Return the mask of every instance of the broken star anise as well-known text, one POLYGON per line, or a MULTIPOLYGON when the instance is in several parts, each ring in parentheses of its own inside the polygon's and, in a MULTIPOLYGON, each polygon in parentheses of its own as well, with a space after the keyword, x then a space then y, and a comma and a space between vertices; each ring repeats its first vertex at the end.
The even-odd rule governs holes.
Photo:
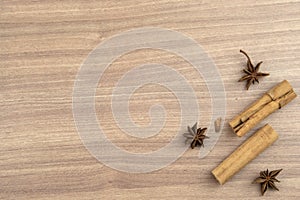
POLYGON ((239 51, 244 54, 247 58, 248 59, 247 64, 247 68, 243 70, 246 75, 239 79, 239 82, 243 81, 247 81, 246 88, 248 90, 252 82, 253 85, 255 82, 259 83, 259 82, 258 78, 269 75, 270 74, 266 73, 259 72, 260 65, 262 64, 262 61, 257 64, 256 64, 255 68, 251 61, 250 57, 247 54, 247 53, 242 50, 239 51))
POLYGON ((261 185, 261 194, 264 195, 268 188, 271 188, 279 191, 279 189, 275 186, 275 182, 281 182, 275 178, 282 170, 282 169, 271 171, 269 172, 268 168, 266 171, 262 171, 260 172, 260 176, 253 181, 253 183, 260 183, 261 185))
POLYGON ((203 144, 204 139, 208 138, 210 138, 205 135, 205 130, 206 132, 207 128, 198 128, 197 130, 197 124, 196 122, 192 128, 188 126, 188 133, 184 133, 184 135, 187 139, 186 138, 186 143, 188 140, 192 140, 191 145, 190 145, 193 150, 198 144, 201 148, 202 145, 204 148, 204 142, 203 144))

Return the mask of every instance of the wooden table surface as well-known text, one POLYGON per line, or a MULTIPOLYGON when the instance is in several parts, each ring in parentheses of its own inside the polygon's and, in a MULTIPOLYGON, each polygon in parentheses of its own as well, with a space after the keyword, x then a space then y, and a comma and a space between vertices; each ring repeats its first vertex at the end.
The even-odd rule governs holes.
MULTIPOLYGON (((0 7, 0 50, 0 199, 7 199, 254 199, 300 199, 300 155, 299 146, 300 110, 299 97, 282 109, 271 115, 245 137, 239 138, 233 134, 228 125, 228 121, 277 83, 285 79, 293 85, 296 93, 300 94, 300 0, 224 1, 193 0, 189 1, 171 0, 155 0, 151 1, 131 0, 119 1, 102 0, 98 1, 70 0, 59 1, 23 0, 0 0, 0 7), (227 100, 225 126, 215 148, 203 159, 198 159, 198 149, 186 151, 180 158, 170 165, 154 172, 137 174, 120 172, 106 166, 92 156, 84 146, 77 132, 72 113, 72 95, 76 75, 87 56, 99 43, 114 35, 124 31, 147 26, 171 29, 183 33, 198 42, 214 61, 223 79, 227 100), (259 127, 268 122, 279 134, 279 140, 255 159, 224 185, 220 186, 211 174, 213 169, 259 127), (246 60, 239 49, 247 51, 255 63, 264 60, 261 70, 272 74, 246 91, 244 84, 236 82, 242 75, 241 69, 245 66, 246 60), (284 168, 278 177, 281 181, 278 185, 280 191, 267 191, 264 197, 260 197, 260 185, 250 184, 260 171, 267 168, 271 170, 284 168)), ((210 99, 203 77, 196 74, 184 60, 168 52, 152 50, 142 50, 125 55, 116 60, 104 73, 96 93, 97 116, 110 140, 121 148, 134 153, 150 152, 165 146, 176 133, 180 112, 176 98, 162 86, 149 85, 139 89, 132 97, 130 104, 132 118, 138 125, 145 126, 151 121, 148 115, 149 106, 158 102, 166 107, 166 125, 160 134, 146 139, 135 138, 123 133, 115 123, 110 106, 111 91, 120 77, 134 66, 150 62, 164 63, 181 72, 194 86, 201 109, 202 126, 207 126, 211 115, 210 99)))

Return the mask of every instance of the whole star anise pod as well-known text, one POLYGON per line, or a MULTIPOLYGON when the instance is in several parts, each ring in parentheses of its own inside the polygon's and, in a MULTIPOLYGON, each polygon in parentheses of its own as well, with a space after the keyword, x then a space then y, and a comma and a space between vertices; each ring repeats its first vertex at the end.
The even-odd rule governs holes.
POLYGON ((247 54, 247 53, 242 50, 239 51, 244 54, 247 58, 248 59, 247 64, 247 68, 243 70, 246 75, 239 79, 239 82, 243 81, 247 81, 246 88, 248 90, 252 82, 253 85, 255 82, 259 83, 259 82, 258 78, 269 75, 269 73, 265 73, 259 72, 260 65, 263 63, 262 61, 257 64, 256 64, 255 68, 251 61, 250 57, 247 54))
POLYGON ((197 130, 197 124, 196 122, 192 128, 188 126, 188 133, 184 133, 184 135, 187 139, 186 138, 186 143, 188 140, 192 140, 191 145, 190 145, 193 150, 198 144, 201 148, 202 145, 204 148, 204 142, 203 144, 204 139, 208 138, 210 138, 205 135, 205 130, 206 132, 207 128, 198 128, 197 130))
POLYGON ((266 171, 262 171, 260 172, 260 176, 253 181, 253 183, 260 183, 261 185, 261 192, 262 196, 263 196, 265 192, 266 192, 268 188, 271 188, 279 191, 279 189, 275 186, 275 182, 281 182, 275 178, 282 170, 282 169, 271 171, 269 172, 268 168, 266 171))

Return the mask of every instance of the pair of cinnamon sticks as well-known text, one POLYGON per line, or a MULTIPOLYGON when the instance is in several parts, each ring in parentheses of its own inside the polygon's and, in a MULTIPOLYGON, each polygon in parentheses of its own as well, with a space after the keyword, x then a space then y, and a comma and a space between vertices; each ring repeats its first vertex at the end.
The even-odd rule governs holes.
MULTIPOLYGON (((258 100, 250 106, 243 112, 233 119, 229 124, 238 137, 243 136, 253 128, 260 122, 268 116, 277 110, 281 108, 293 100, 297 96, 288 81, 285 80, 280 83, 270 90, 258 100)), ((274 129, 270 125, 266 124, 248 139, 230 155, 218 166, 212 171, 212 175, 213 174, 220 184, 223 184, 235 174, 239 171, 268 147, 272 144, 278 139, 278 135, 274 129)))

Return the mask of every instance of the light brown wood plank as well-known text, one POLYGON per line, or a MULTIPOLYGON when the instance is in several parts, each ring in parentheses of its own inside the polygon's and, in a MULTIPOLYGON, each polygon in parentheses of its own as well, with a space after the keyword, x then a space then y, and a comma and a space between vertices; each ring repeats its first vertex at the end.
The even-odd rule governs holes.
MULTIPOLYGON (((259 174, 259 170, 284 168, 278 178, 282 181, 278 185, 280 192, 268 191, 262 199, 298 199, 300 195, 299 146, 300 111, 299 97, 289 104, 266 119, 261 125, 267 122, 279 133, 279 140, 259 156, 223 186, 218 185, 210 171, 255 131, 250 132, 246 137, 239 138, 234 135, 227 124, 238 113, 278 82, 287 79, 293 86, 296 93, 300 94, 300 0, 227 1, 189 0, 191 1, 167 0, 143 1, 139 0, 113 1, 103 0, 99 1, 69 0, 60 1, 22 0, 0 0, 0 7, 0 185, 0 199, 7 199, 253 199, 260 198, 259 185, 251 185, 252 180, 259 174), (152 26, 176 30, 196 40, 212 58, 218 68, 225 86, 227 101, 226 123, 217 144, 208 156, 203 159, 198 160, 198 150, 189 150, 175 162, 160 170, 145 174, 133 174, 116 171, 96 160, 85 148, 77 132, 72 113, 72 93, 77 72, 89 53, 101 42, 118 33, 143 26, 152 26), (257 85, 251 86, 250 91, 244 91, 244 83, 236 83, 246 62, 244 56, 238 52, 241 48, 248 52, 255 63, 263 60, 262 70, 272 74, 257 85)), ((97 115, 102 124, 108 138, 121 148, 131 152, 140 153, 150 152, 165 146, 176 133, 178 126, 180 109, 174 96, 164 88, 153 85, 142 88, 132 96, 131 107, 131 114, 136 123, 143 126, 149 123, 148 109, 155 102, 159 102, 166 106, 166 125, 160 134, 145 140, 134 138, 122 133, 114 121, 109 103, 114 85, 122 75, 136 65, 151 62, 163 63, 181 72, 196 90, 197 99, 202 108, 200 113, 203 124, 208 125, 211 114, 210 98, 203 78, 196 73, 186 61, 170 53, 152 50, 142 50, 123 56, 115 61, 104 74, 97 89, 96 97, 97 109, 97 115)))

